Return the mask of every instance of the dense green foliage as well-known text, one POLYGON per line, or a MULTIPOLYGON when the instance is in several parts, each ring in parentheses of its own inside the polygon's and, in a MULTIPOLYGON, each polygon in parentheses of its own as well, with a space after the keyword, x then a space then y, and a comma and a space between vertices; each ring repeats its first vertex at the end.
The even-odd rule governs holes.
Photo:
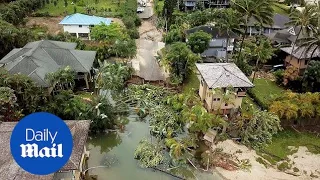
POLYGON ((39 0, 15 0, 17 1, 13 1, 4 6, 1 6, 0 9, 0 19, 4 19, 3 20, 13 24, 16 25, 25 23, 23 19, 30 13, 34 10, 41 7, 45 4, 45 1, 39 0))
POLYGON ((196 55, 189 49, 185 43, 177 42, 178 43, 174 43, 171 45, 166 47, 163 58, 162 58, 161 62, 170 72, 171 77, 170 81, 174 84, 178 84, 182 83, 194 68, 197 61, 200 60, 200 57, 196 55))
POLYGON ((303 84, 304 88, 305 88, 310 91, 315 92, 319 92, 320 90, 320 61, 313 61, 315 60, 308 62, 308 66, 305 71, 303 77, 303 84))
POLYGON ((300 94, 291 92, 287 92, 277 98, 271 104, 269 110, 279 115, 279 117, 288 121, 290 123, 285 123, 288 124, 294 123, 298 122, 300 124, 318 124, 318 120, 320 119, 320 94, 318 93, 306 93, 300 94))
POLYGON ((18 106, 17 106, 19 111, 22 111, 23 114, 29 114, 33 112, 38 111, 42 105, 42 104, 46 102, 46 98, 45 94, 41 88, 37 87, 37 86, 30 78, 25 76, 26 75, 18 74, 11 75, 4 69, 0 68, 0 87, 7 87, 13 90, 15 95, 17 99, 16 102, 18 106))
POLYGON ((188 40, 187 45, 189 45, 191 49, 194 53, 203 53, 209 46, 209 42, 212 38, 213 37, 209 34, 205 32, 201 31, 196 31, 198 32, 192 33, 192 34, 188 36, 188 40))
POLYGON ((164 156, 163 156, 161 151, 161 147, 158 146, 151 143, 146 140, 142 140, 139 144, 135 151, 134 156, 136 158, 140 160, 140 166, 146 168, 155 167, 160 164, 164 160, 164 156))
POLYGON ((7 87, 0 87, 0 121, 18 121, 22 115, 20 111, 18 111, 17 102, 16 104, 17 99, 15 95, 13 90, 7 87))
POLYGON ((98 89, 102 89, 113 90, 118 91, 123 89, 125 85, 125 81, 129 79, 132 73, 132 69, 128 66, 126 64, 116 63, 108 63, 105 61, 102 66, 101 64, 100 67, 100 71, 97 77, 97 85, 98 89))
POLYGON ((112 23, 111 25, 107 25, 103 24, 96 26, 91 29, 91 37, 96 40, 100 41, 100 43, 98 47, 93 46, 92 49, 97 50, 97 56, 98 60, 102 61, 106 59, 111 56, 122 57, 133 57, 136 53, 136 44, 134 40, 130 38, 130 37, 124 27, 116 23, 112 23))
POLYGON ((8 23, 0 19, 0 58, 4 56, 15 47, 21 47, 23 46, 28 42, 34 39, 32 32, 24 28, 17 28, 11 24, 8 23))
POLYGON ((266 111, 254 110, 253 113, 247 112, 243 112, 242 116, 239 116, 236 120, 236 127, 240 133, 239 135, 241 138, 241 142, 254 148, 260 148, 272 142, 272 136, 282 130, 281 126, 280 125, 280 120, 278 116, 272 113, 266 111))
POLYGON ((93 40, 103 41, 107 41, 114 42, 118 40, 120 40, 127 39, 128 37, 125 30, 122 26, 117 23, 112 23, 109 25, 103 24, 97 25, 91 28, 91 38, 95 39, 93 40))

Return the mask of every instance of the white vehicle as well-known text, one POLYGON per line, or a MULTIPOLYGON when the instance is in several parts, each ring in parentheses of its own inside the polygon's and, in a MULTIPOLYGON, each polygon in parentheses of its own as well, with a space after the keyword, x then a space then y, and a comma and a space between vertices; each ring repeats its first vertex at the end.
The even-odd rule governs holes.
POLYGON ((137 13, 141 13, 144 12, 144 8, 142 7, 138 7, 137 9, 137 13))

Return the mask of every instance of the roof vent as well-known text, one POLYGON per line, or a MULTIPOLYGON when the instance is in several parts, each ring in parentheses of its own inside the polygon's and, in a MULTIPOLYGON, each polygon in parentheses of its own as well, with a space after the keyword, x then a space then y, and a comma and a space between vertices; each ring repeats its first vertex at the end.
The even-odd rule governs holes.
POLYGON ((231 75, 227 72, 225 73, 228 78, 229 76, 231 75))

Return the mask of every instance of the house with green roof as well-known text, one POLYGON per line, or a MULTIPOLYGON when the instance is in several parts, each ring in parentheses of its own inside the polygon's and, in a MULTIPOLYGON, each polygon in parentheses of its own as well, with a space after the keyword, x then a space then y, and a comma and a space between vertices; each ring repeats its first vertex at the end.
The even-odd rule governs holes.
POLYGON ((59 24, 63 25, 64 32, 67 32, 76 37, 79 38, 91 39, 90 36, 90 28, 100 24, 103 23, 107 25, 110 25, 112 21, 110 20, 112 19, 102 17, 85 15, 85 14, 76 13, 76 14, 69 15, 64 18, 59 24))
POLYGON ((77 79, 85 81, 87 89, 89 86, 88 80, 91 78, 91 72, 94 60, 96 55, 96 51, 90 51, 76 50, 77 43, 64 42, 47 40, 38 41, 27 43, 23 48, 15 48, 4 57, 0 61, 0 67, 3 67, 10 72, 8 73, 15 74, 20 73, 25 75, 31 78, 38 85, 42 87, 48 87, 49 83, 46 81, 45 77, 47 73, 56 72, 58 69, 63 68, 68 66, 77 73, 77 79))

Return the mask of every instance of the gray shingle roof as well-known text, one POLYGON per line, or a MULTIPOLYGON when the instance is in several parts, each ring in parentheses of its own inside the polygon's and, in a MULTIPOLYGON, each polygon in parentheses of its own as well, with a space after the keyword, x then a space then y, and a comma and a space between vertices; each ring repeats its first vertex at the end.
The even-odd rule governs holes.
MULTIPOLYGON (((46 176, 39 176, 31 174, 25 171, 18 166, 14 160, 11 154, 10 149, 10 137, 13 129, 18 122, 2 122, 0 125, 0 179, 3 180, 52 180, 54 175, 55 174, 51 174, 46 176)), ((72 153, 71 157, 65 166, 61 170, 67 171, 68 170, 72 170, 79 169, 82 154, 84 149, 83 148, 86 142, 88 134, 90 124, 90 120, 69 120, 65 121, 72 133, 73 137, 73 144, 74 144, 72 153)))
POLYGON ((234 32, 230 32, 228 36, 227 32, 225 31, 220 32, 220 30, 216 27, 208 25, 202 25, 204 26, 200 26, 192 28, 186 31, 186 35, 187 33, 188 35, 201 30, 207 33, 212 35, 212 38, 227 38, 229 36, 229 38, 238 38, 238 37, 234 32))
MULTIPOLYGON (((282 29, 287 27, 286 25, 289 21, 290 20, 288 16, 283 15, 279 14, 274 14, 273 19, 273 24, 271 26, 266 24, 263 24, 263 27, 266 27, 278 29, 282 29)), ((256 26, 257 22, 254 18, 250 18, 248 24, 248 26, 256 26)))
MULTIPOLYGON (((310 58, 312 53, 314 49, 309 50, 311 51, 306 52, 306 47, 294 47, 294 49, 292 55, 297 58, 300 59, 308 59, 310 58)), ((291 47, 287 47, 281 48, 280 49, 290 55, 292 51, 292 45, 291 47)), ((320 49, 316 49, 312 57, 312 58, 316 57, 320 57, 320 49)))
POLYGON ((96 53, 95 51, 87 51, 75 50, 76 43, 63 42, 55 41, 43 40, 45 41, 39 41, 31 42, 24 46, 23 48, 15 49, 8 53, 5 57, 0 60, 0 64, 5 64, 4 68, 8 70, 11 74, 19 73, 24 74, 32 78, 38 85, 46 87, 48 85, 45 79, 45 75, 48 73, 57 71, 59 68, 69 66, 77 72, 90 72, 96 53))
POLYGON ((197 63, 196 66, 204 80, 210 89, 211 88, 218 88, 231 86, 234 87, 252 87, 254 86, 241 70, 233 63, 197 63))

